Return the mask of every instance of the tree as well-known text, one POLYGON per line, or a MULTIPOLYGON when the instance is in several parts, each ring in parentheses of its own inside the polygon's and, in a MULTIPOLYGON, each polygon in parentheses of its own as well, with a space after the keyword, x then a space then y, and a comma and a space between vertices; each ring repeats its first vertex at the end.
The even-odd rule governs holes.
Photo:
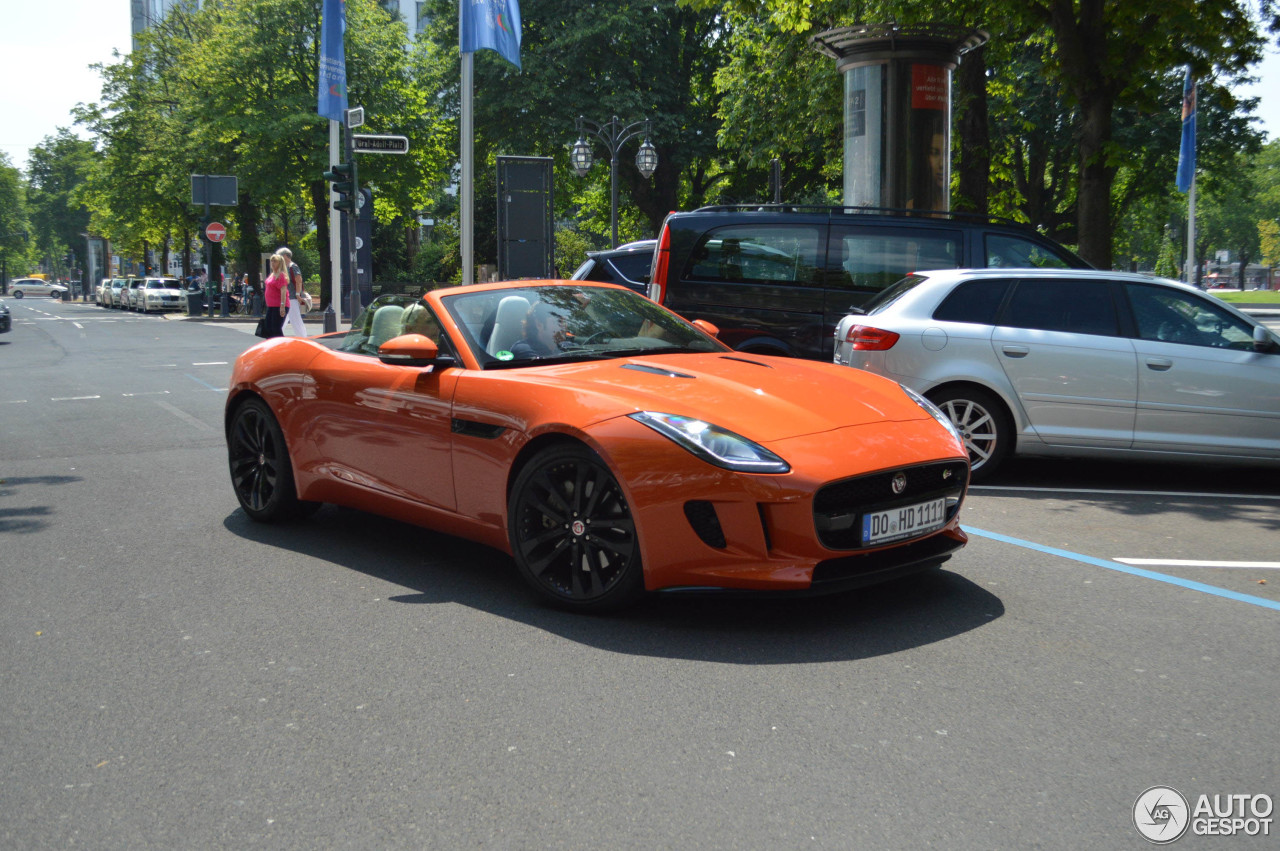
MULTIPOLYGON (((321 2, 317 0, 208 0, 197 10, 178 3, 162 23, 140 37, 140 47, 126 62, 105 69, 104 104, 84 109, 83 119, 106 139, 107 157, 92 193, 99 230, 133 242, 193 231, 200 211, 189 203, 191 173, 234 174, 242 194, 233 212, 245 268, 256 268, 263 209, 292 209, 300 197, 309 198, 322 252, 327 254, 329 189, 322 176, 329 163, 328 122, 315 112, 321 2)), ((350 0, 346 4, 347 25, 346 46, 350 103, 364 106, 373 130, 407 135, 411 138, 410 155, 361 160, 361 183, 375 185, 385 205, 408 212, 423 204, 427 187, 444 182, 447 172, 431 91, 415 85, 403 24, 396 23, 376 0, 350 0)), ((329 298, 329 268, 321 264, 322 297, 329 298)))
POLYGON ((86 259, 82 250, 90 219, 90 212, 78 195, 78 188, 95 169, 97 153, 92 142, 80 139, 68 130, 60 128, 54 136, 46 137, 42 143, 31 150, 29 158, 29 198, 31 221, 38 250, 55 263, 56 268, 74 268, 73 264, 64 262, 69 250, 79 259, 79 266, 84 267, 86 259))
POLYGON ((26 254, 29 243, 29 234, 26 211, 25 188, 20 171, 13 166, 4 152, 0 152, 0 255, 3 259, 4 275, 3 283, 7 286, 7 280, 18 266, 27 262, 26 254))
MULTIPOLYGON (((644 179, 633 164, 638 138, 619 153, 620 232, 632 236, 655 233, 666 213, 683 205, 700 203, 714 185, 716 147, 716 96, 711 79, 722 57, 725 22, 714 14, 680 6, 672 0, 628 0, 607 4, 575 0, 529 0, 521 5, 523 28, 521 72, 489 50, 476 53, 474 95, 477 174, 490 173, 496 153, 555 157, 556 215, 570 217, 585 211, 583 226, 597 236, 609 233, 608 169, 597 166, 583 183, 568 167, 568 152, 575 139, 575 121, 580 115, 603 124, 616 114, 624 124, 647 117, 652 123, 651 143, 658 149, 659 165, 651 180, 644 179), (640 215, 628 221, 628 209, 633 205, 640 215)), ((457 6, 451 2, 432 0, 427 35, 440 56, 457 57, 457 6)), ((460 73, 455 59, 440 81, 443 101, 456 116, 460 73)), ((476 233, 477 261, 492 260, 495 242, 476 233)), ((478 203, 486 194, 482 180, 477 187, 478 203)), ((596 157, 603 160, 607 153, 597 144, 596 157)), ((476 223, 483 226, 486 220, 477 212, 476 223)))

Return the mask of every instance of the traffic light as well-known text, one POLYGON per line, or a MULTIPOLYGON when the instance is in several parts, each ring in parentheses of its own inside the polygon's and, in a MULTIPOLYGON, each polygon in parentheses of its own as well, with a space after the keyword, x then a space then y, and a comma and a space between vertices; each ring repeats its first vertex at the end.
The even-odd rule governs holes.
POLYGON ((333 202, 333 209, 354 214, 358 195, 358 179, 354 161, 332 165, 331 170, 324 173, 324 178, 332 182, 332 191, 340 196, 338 200, 333 202))

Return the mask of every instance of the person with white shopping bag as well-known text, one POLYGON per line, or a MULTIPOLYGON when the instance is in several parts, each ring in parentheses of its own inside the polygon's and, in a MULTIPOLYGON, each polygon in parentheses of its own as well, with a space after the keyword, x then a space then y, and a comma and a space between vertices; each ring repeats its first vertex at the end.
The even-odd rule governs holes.
POLYGON ((287 314, 285 318, 285 326, 292 331, 292 336, 309 336, 302 318, 302 313, 310 310, 312 306, 311 298, 304 288, 302 274, 299 266, 293 262, 291 250, 282 246, 277 250, 277 254, 282 255, 288 265, 289 289, 289 305, 287 314))

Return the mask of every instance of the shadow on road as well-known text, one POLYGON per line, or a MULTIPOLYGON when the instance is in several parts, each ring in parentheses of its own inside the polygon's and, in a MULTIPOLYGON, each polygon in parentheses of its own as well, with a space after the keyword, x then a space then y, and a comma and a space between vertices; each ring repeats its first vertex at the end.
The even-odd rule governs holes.
POLYGON ((271 526, 254 523, 238 509, 223 521, 229 531, 245 539, 315 557, 411 590, 388 599, 401 604, 460 604, 523 623, 585 645, 624 654, 741 664, 788 664, 854 660, 888 654, 950 638, 989 623, 1005 613, 1000 599, 962 576, 945 570, 934 570, 881 586, 832 596, 790 599, 652 594, 640 605, 613 616, 587 616, 560 611, 541 603, 523 583, 508 555, 479 545, 354 510, 326 506, 310 520, 291 525, 271 526))
POLYGON ((1181 514, 1202 521, 1239 521, 1255 525, 1261 533, 1280 532, 1280 511, 1276 510, 1280 491, 1280 467, 1094 461, 1081 459, 1016 459, 1001 467, 991 478, 974 486, 973 492, 987 499, 1009 498, 1063 502, 1055 511, 1069 513, 1076 502, 1102 508, 1117 514, 1137 518, 1181 514))
MULTIPOLYGON (((49 505, 0 508, 0 533, 16 533, 21 534, 41 531, 49 525, 48 520, 54 516, 54 508, 49 505)), ((59 485, 82 481, 79 476, 47 476, 11 477, 0 479, 0 500, 14 495, 20 487, 31 485, 59 485)))

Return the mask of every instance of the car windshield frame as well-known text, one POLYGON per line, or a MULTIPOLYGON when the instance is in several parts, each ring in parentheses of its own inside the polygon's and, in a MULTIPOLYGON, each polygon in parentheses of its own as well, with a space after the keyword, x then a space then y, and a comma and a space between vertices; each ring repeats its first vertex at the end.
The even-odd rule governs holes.
POLYGON ((625 287, 584 285, 573 282, 459 292, 440 296, 441 304, 449 314, 481 369, 503 369, 676 353, 720 353, 732 350, 690 322, 625 287), (525 330, 531 309, 541 320, 549 318, 558 326, 550 332, 555 339, 554 348, 533 353, 529 346, 517 346, 516 341, 529 341, 525 330))

